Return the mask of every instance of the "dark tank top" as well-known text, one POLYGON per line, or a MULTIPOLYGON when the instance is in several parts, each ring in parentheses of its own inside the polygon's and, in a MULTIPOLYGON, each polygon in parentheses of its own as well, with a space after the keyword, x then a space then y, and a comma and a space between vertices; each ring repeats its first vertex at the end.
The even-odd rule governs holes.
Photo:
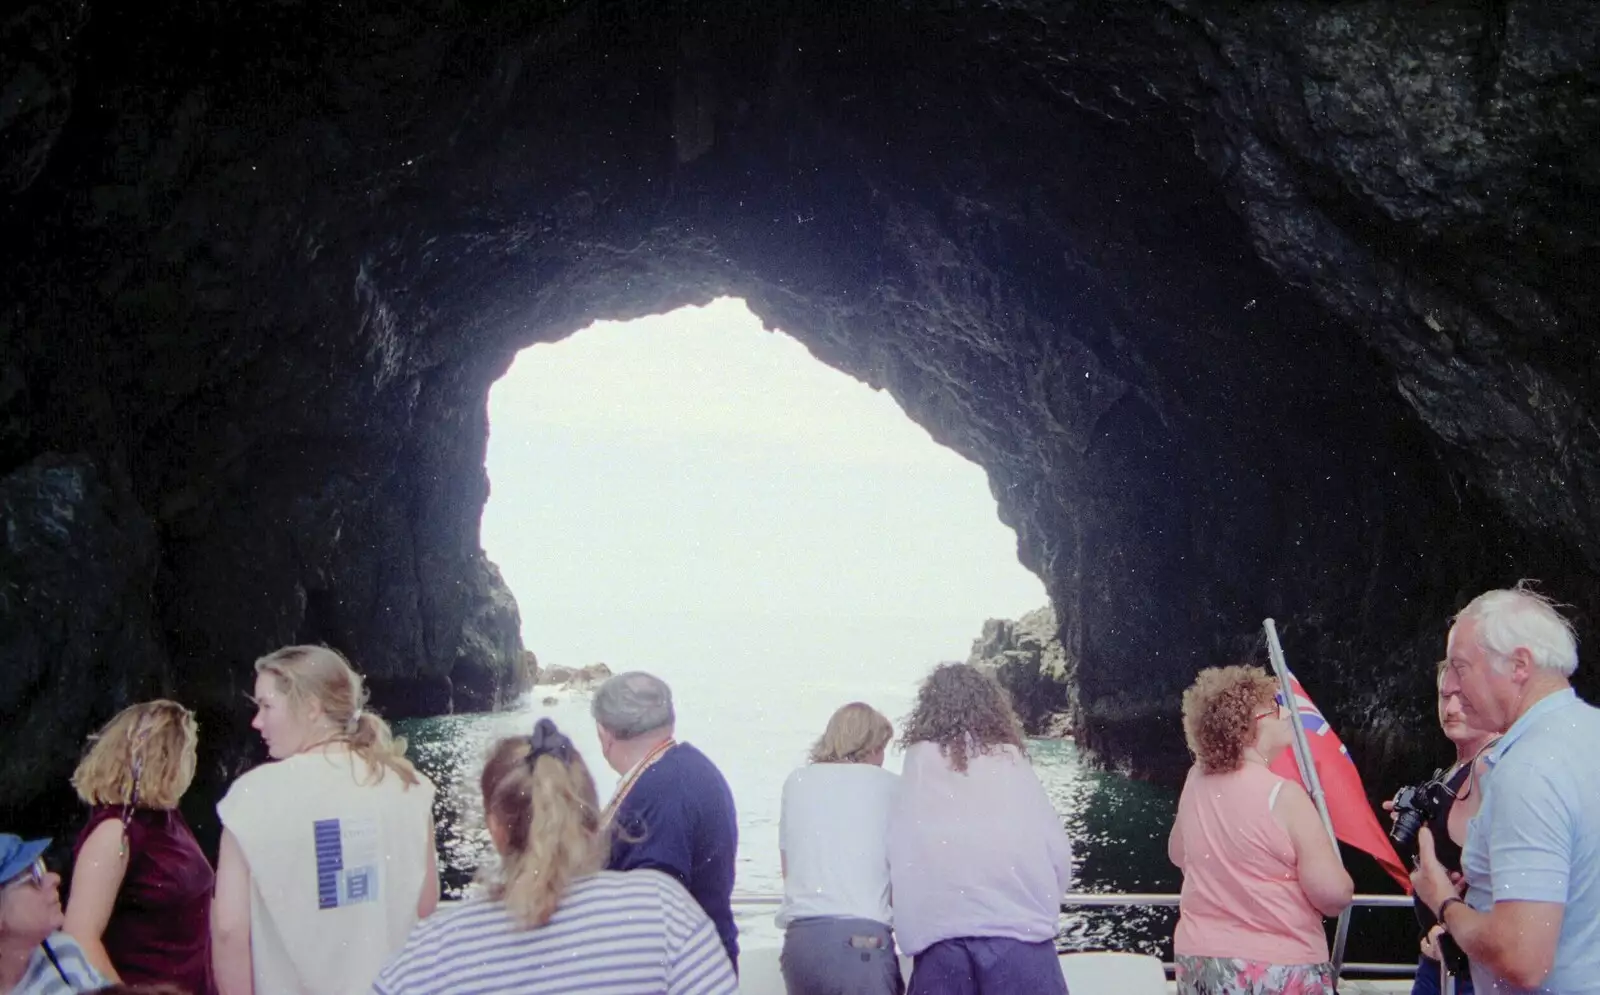
MULTIPOLYGON (((196 995, 215 995, 210 969, 209 910, 216 875, 179 811, 134 808, 126 824, 128 864, 101 942, 125 984, 170 983, 196 995)), ((107 820, 122 821, 125 812, 122 806, 96 806, 74 845, 74 858, 94 829, 107 820)))
MULTIPOLYGON (((1428 823, 1434 841, 1435 851, 1440 863, 1449 871, 1458 873, 1461 869, 1462 847, 1451 838, 1449 830, 1449 816, 1455 804, 1459 803, 1459 795, 1471 772, 1471 763, 1464 765, 1448 778, 1447 785, 1457 799, 1441 809, 1428 823)), ((1437 923, 1435 916, 1420 900, 1414 897, 1415 913, 1424 935, 1437 923)), ((1464 974, 1467 969, 1467 961, 1452 942, 1444 945, 1453 974, 1464 974)))

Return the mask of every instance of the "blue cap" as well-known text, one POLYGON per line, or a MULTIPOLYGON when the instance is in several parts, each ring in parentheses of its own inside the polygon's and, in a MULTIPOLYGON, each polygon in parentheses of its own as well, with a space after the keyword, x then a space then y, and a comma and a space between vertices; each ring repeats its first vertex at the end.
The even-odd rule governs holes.
POLYGON ((0 834, 0 884, 5 884, 25 872, 29 867, 50 845, 50 840, 45 839, 26 841, 15 835, 9 834, 0 834))

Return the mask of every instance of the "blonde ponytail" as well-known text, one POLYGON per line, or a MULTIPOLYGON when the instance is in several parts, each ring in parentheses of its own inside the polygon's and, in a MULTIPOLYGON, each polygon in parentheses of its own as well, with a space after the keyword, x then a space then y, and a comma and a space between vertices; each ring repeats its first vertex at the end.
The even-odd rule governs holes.
POLYGON ((387 722, 366 707, 368 693, 361 678, 342 654, 326 646, 303 645, 284 647, 257 660, 254 667, 257 674, 272 674, 280 690, 297 709, 304 709, 311 700, 316 702, 338 733, 327 742, 344 742, 355 755, 365 762, 368 774, 376 783, 390 770, 408 787, 420 783, 415 767, 405 758, 406 740, 393 736, 387 722))
POLYGON ((419 776, 414 766, 405 756, 407 742, 404 737, 394 737, 386 721, 369 710, 363 709, 353 720, 354 731, 344 737, 352 752, 366 762, 369 773, 380 776, 383 770, 393 771, 406 786, 419 784, 419 776))
POLYGON ((600 811, 594 781, 577 750, 549 719, 540 719, 533 736, 501 739, 492 749, 480 780, 485 813, 503 832, 501 877, 490 886, 490 896, 505 902, 509 912, 524 925, 533 929, 548 922, 571 882, 601 870, 606 859, 606 838, 600 827, 600 811))

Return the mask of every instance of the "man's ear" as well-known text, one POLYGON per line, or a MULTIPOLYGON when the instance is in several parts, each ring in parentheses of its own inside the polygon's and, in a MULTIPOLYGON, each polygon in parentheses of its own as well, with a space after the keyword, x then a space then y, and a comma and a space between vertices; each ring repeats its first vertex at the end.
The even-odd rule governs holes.
POLYGON ((1537 666, 1532 657, 1530 650, 1525 647, 1517 647, 1510 656, 1512 666, 1510 675, 1513 681, 1519 685, 1524 684, 1533 677, 1537 666))

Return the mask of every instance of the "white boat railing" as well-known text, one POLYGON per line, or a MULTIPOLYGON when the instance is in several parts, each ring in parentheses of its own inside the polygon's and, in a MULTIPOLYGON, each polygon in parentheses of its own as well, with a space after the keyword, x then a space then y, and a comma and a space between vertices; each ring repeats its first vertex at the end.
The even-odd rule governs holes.
MULTIPOLYGON (((1062 911, 1077 908, 1152 907, 1178 907, 1179 895, 1169 893, 1106 893, 1072 892, 1063 897, 1062 911)), ((1344 962, 1343 935, 1339 935, 1332 956, 1332 962, 1340 967, 1341 977, 1347 974, 1400 978, 1415 976, 1417 963, 1344 962)), ((1359 894, 1353 897, 1352 908, 1412 908, 1411 896, 1395 894, 1359 894)), ((776 907, 782 903, 782 895, 761 894, 734 894, 732 904, 736 907, 776 907)), ((1164 965, 1170 976, 1174 964, 1168 962, 1164 965)))

